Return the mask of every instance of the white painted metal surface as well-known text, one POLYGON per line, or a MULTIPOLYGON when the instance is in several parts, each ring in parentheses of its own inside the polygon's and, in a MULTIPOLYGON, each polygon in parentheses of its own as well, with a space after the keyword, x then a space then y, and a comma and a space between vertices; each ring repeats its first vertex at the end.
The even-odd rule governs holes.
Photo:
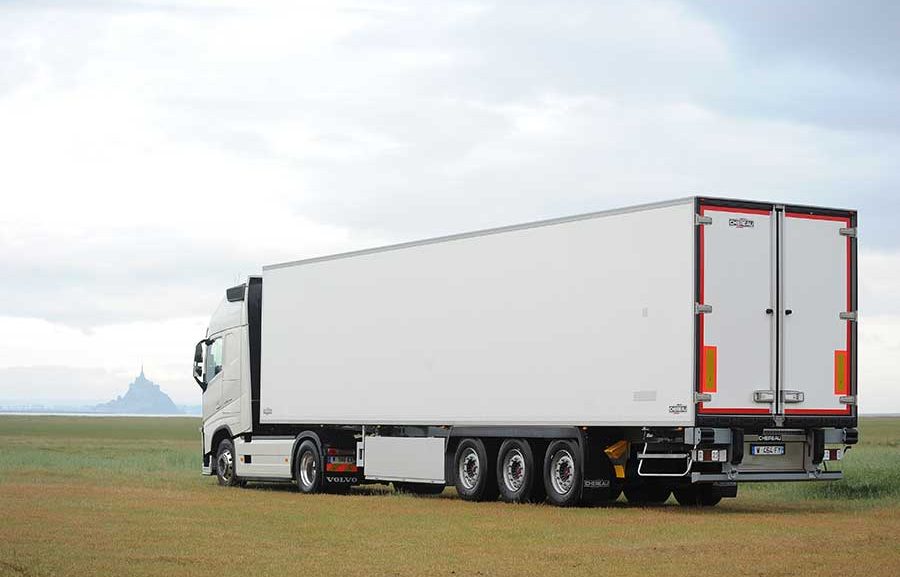
POLYGON ((239 476, 258 478, 285 479, 291 479, 290 461, 291 453, 294 443, 294 437, 282 438, 269 438, 257 437, 247 444, 241 437, 236 437, 234 441, 237 456, 236 471, 239 476), (245 462, 250 457, 250 463, 245 462))
POLYGON ((836 377, 836 357, 848 350, 848 321, 840 319, 840 313, 848 310, 849 239, 840 235, 840 228, 849 226, 848 219, 787 213, 783 228, 784 289, 785 309, 792 309, 792 314, 784 318, 784 356, 783 389, 803 392, 804 401, 797 403, 785 403, 785 414, 849 414, 849 407, 839 402, 840 396, 849 392, 837 390, 836 377))
POLYGON ((373 480, 398 481, 433 483, 445 483, 444 463, 445 439, 432 437, 379 437, 371 436, 365 438, 364 445, 365 478, 373 480))
POLYGON ((703 316, 701 367, 701 392, 710 394, 712 400, 699 406, 700 413, 737 414, 765 414, 774 411, 774 404, 754 402, 754 391, 770 390, 774 401, 775 382, 774 369, 775 316, 774 273, 775 258, 773 244, 775 220, 768 211, 718 207, 701 207, 701 213, 712 218, 712 223, 702 227, 703 270, 702 301, 712 306, 713 312, 703 316))
POLYGON ((261 364, 261 422, 266 423, 446 424, 683 425, 693 424, 694 358, 694 217, 693 198, 666 204, 420 243, 404 247, 264 268, 261 364))

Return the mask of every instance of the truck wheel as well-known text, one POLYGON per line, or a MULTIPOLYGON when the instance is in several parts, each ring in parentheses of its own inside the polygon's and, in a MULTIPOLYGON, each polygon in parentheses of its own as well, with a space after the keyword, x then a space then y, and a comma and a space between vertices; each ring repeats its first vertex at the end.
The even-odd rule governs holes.
POLYGON ((507 439, 502 444, 499 450, 496 471, 500 500, 511 503, 522 503, 531 499, 535 482, 535 478, 539 473, 534 460, 532 451, 527 441, 520 439, 507 439))
POLYGON ((678 503, 683 506, 715 506, 721 501, 722 496, 718 490, 712 485, 692 485, 675 488, 673 492, 678 503))
POLYGON ((671 489, 667 486, 655 484, 643 484, 624 488, 624 493, 628 502, 637 505, 658 504, 662 504, 666 502, 671 494, 671 489))
POLYGON ((395 491, 399 493, 405 493, 422 496, 427 495, 440 495, 446 486, 443 484, 419 483, 407 482, 393 482, 392 484, 395 491))
POLYGON ((581 496, 583 480, 583 473, 579 450, 576 444, 569 440, 556 440, 549 445, 545 455, 543 471, 544 483, 548 501, 553 505, 566 507, 578 504, 581 496))
POLYGON ((223 439, 218 446, 216 458, 216 468, 218 483, 222 486, 236 486, 241 484, 241 480, 237 477, 235 470, 235 451, 233 443, 230 439, 223 439))
POLYGON ((493 472, 493 459, 489 455, 482 440, 475 438, 468 438, 461 441, 456 451, 454 460, 455 466, 455 486, 461 498, 470 501, 481 501, 492 500, 497 497, 498 489, 493 472))
POLYGON ((319 451, 315 444, 312 440, 306 439, 300 445, 295 460, 295 474, 298 487, 301 492, 306 493, 316 493, 320 491, 322 487, 322 459, 319 451))

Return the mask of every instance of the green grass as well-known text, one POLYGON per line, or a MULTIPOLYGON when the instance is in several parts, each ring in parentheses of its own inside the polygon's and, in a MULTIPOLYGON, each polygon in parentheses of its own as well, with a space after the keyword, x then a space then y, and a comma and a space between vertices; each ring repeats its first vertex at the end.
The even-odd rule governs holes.
POLYGON ((544 506, 462 502, 449 490, 437 498, 400 497, 378 486, 346 496, 299 494, 289 488, 267 487, 224 489, 200 474, 198 419, 106 418, 0 416, 0 575, 258 575, 313 572, 328 575, 544 575, 548 574, 689 575, 718 573, 732 575, 899 575, 900 563, 900 418, 863 419, 860 442, 844 460, 845 480, 828 483, 794 483, 741 486, 739 497, 707 510, 685 509, 671 503, 660 507, 630 507, 622 501, 610 507, 566 510, 544 506))

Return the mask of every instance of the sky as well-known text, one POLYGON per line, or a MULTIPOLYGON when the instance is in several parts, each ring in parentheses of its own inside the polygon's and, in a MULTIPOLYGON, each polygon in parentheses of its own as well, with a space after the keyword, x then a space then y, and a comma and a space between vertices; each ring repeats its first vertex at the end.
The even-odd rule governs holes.
POLYGON ((278 2, 74 0, 66 1, 0 1, 0 294, 0 404, 88 404, 121 395, 144 363, 145 371, 179 404, 200 404, 200 392, 189 375, 192 352, 225 288, 273 263, 384 244, 698 194, 855 208, 860 210, 860 400, 862 412, 900 412, 900 174, 900 3, 889 1, 695 2, 661 1, 599 2, 278 2))

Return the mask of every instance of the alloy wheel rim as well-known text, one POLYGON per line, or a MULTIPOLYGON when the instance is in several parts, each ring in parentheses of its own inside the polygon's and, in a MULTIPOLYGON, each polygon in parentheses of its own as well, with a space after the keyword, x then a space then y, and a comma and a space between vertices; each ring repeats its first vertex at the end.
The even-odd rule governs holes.
POLYGON ((551 484, 555 492, 561 495, 565 495, 572 490, 574 483, 574 460, 571 454, 566 450, 561 450, 555 453, 551 461, 551 484))
POLYGON ((317 474, 317 467, 315 459, 313 455, 310 451, 305 452, 301 458, 300 467, 300 474, 302 485, 309 487, 313 486, 315 482, 317 474))
POLYGON ((522 452, 518 449, 513 449, 507 453, 504 458, 503 471, 503 478, 504 484, 509 491, 513 493, 520 491, 524 484, 526 475, 525 470, 525 460, 522 452))
POLYGON ((220 476, 224 481, 229 482, 231 481, 233 474, 233 457, 230 450, 224 450, 219 456, 217 462, 217 469, 220 476))
POLYGON ((459 466, 459 477, 462 484, 467 490, 474 489, 478 482, 480 473, 480 461, 476 451, 471 448, 467 448, 463 454, 459 466))

